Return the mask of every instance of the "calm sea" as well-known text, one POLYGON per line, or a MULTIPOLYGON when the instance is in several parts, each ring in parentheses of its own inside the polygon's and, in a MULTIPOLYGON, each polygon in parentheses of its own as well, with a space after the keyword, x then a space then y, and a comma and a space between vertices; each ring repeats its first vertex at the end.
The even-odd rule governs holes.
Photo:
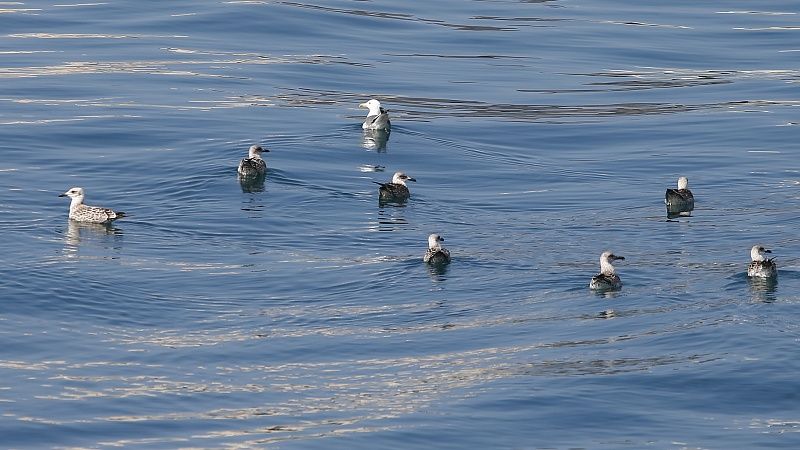
POLYGON ((107 1, 75 3, 44 1, 0 2, 0 448, 64 448, 491 449, 800 449, 800 213, 800 5, 794 1, 639 2, 634 0, 476 1, 107 1), (128 213, 108 228, 69 222, 67 199, 57 197, 72 186, 84 187, 88 202, 128 213), (625 286, 618 292, 594 293, 587 286, 606 248, 627 258, 616 265, 625 286), (745 273, 753 244, 771 247, 780 267, 777 283, 752 282, 745 273), (662 198, 680 175, 687 176, 697 202, 692 214, 668 220, 662 198), (269 148, 266 181, 241 185, 235 165, 256 142, 269 148), (388 181, 398 169, 416 178, 408 203, 380 205, 374 181, 388 181), (360 127, 368 98, 381 99, 395 126, 386 140, 365 135, 360 127), (442 234, 454 260, 439 271, 422 264, 428 233, 442 234))

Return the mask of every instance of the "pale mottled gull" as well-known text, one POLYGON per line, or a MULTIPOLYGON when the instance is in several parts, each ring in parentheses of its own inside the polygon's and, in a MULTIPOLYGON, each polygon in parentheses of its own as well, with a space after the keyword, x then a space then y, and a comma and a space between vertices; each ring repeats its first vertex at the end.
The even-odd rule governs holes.
POLYGON ((61 197, 71 197, 71 202, 69 212, 69 218, 80 222, 99 223, 108 223, 119 218, 124 217, 125 213, 121 212, 116 212, 108 208, 94 206, 90 206, 83 204, 85 197, 84 189, 80 187, 72 187, 66 192, 58 196, 61 197))
POLYGON ((451 260, 450 252, 440 244, 445 240, 438 234, 431 234, 428 238, 428 248, 423 258, 424 262, 427 263, 436 265, 449 263, 451 260))
POLYGON ((774 258, 766 258, 765 253, 771 253, 771 250, 767 249, 760 245, 754 245, 751 249, 751 262, 748 267, 747 275, 750 277, 769 278, 773 278, 777 276, 777 267, 774 258))
POLYGON ((610 251, 604 251, 600 257, 600 273, 592 278, 589 285, 590 288, 600 290, 619 289, 622 285, 621 279, 616 273, 614 266, 612 265, 612 261, 617 260, 624 260, 624 257, 615 255, 610 251))
POLYGON ((268 152, 270 151, 258 145, 254 145, 249 148, 248 157, 241 160, 238 167, 238 172, 241 177, 259 177, 264 175, 266 170, 266 163, 261 157, 262 152, 268 152))
POLYGON ((362 125, 362 128, 368 130, 383 130, 390 131, 391 125, 387 111, 381 107, 381 103, 375 99, 370 99, 369 101, 360 104, 359 107, 366 108, 369 110, 365 119, 362 125))

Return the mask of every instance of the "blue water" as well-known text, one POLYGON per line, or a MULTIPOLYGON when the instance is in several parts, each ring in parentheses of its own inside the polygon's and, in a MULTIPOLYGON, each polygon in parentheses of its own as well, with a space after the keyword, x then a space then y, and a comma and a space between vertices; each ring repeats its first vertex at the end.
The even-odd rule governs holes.
POLYGON ((0 4, 0 443, 2 448, 349 448, 494 448, 707 449, 800 447, 800 364, 798 354, 800 292, 799 9, 794 1, 678 1, 660 5, 631 1, 334 1, 144 2, 113 0, 81 3, 30 1, 0 4), (129 214, 109 227, 71 223, 61 193, 73 185, 86 188, 87 201, 129 214), (387 142, 374 142, 362 133, 359 104, 375 96, 389 109, 394 125, 387 142), (627 257, 616 266, 625 286, 618 292, 595 294, 587 286, 606 248, 627 257), (688 177, 698 204, 690 216, 667 220, 662 196, 681 174, 688 177), (780 268, 777 285, 750 281, 745 274, 751 245, 772 247, 780 268), (269 147, 264 185, 241 185, 235 167, 253 142, 269 147), (379 205, 375 181, 387 181, 397 169, 416 178, 406 205, 379 205), (431 270, 421 262, 429 233, 443 234, 454 261, 444 270, 431 270))

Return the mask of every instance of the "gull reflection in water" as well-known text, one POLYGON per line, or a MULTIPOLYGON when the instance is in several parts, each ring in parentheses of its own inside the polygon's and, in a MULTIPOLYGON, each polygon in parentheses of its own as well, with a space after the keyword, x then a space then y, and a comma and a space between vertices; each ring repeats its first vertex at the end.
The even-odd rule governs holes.
POLYGON ((241 189, 243 193, 254 193, 263 192, 265 189, 264 185, 266 176, 266 173, 258 176, 252 176, 248 177, 239 175, 238 177, 241 189))
POLYGON ((449 269, 449 264, 425 264, 432 282, 444 282, 447 278, 446 276, 449 269))
POLYGON ((406 226, 408 223, 404 215, 404 208, 399 208, 392 207, 388 208, 379 208, 377 216, 377 223, 373 222, 370 227, 373 231, 386 232, 390 232, 406 226))
POLYGON ((594 289, 590 290, 595 294, 596 297, 607 299, 613 299, 619 297, 621 294, 621 289, 594 289))
POLYGON ((778 282, 777 277, 766 278, 758 277, 748 277, 748 282, 750 293, 751 302, 768 303, 772 303, 776 301, 776 291, 778 282))
POLYGON ((672 208, 668 205, 666 208, 667 219, 674 219, 684 217, 691 217, 692 213, 693 207, 690 209, 672 208))
POLYGON ((606 319, 611 319, 615 317, 617 317, 617 313, 615 310, 611 309, 607 309, 597 314, 597 318, 606 319))
POLYGON ((381 153, 386 152, 390 131, 382 130, 363 130, 362 139, 361 144, 363 148, 381 153))
POLYGON ((121 247, 122 230, 114 226, 113 223, 102 224, 83 222, 68 219, 67 228, 64 235, 65 246, 64 250, 67 256, 74 256, 77 252, 79 245, 89 243, 95 241, 100 242, 102 247, 118 249, 121 247))

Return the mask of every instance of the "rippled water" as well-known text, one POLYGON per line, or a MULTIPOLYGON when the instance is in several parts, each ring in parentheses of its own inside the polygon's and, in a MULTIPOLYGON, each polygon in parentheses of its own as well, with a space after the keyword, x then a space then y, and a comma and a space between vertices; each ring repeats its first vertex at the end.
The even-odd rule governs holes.
POLYGON ((307 3, 282 1, 53 3, 41 1, 0 3, 0 299, 0 440, 4 448, 793 448, 800 446, 797 308, 800 304, 798 109, 800 7, 790 1, 645 4, 633 1, 451 1, 435 2, 338 1, 307 3), (72 223, 61 193, 74 184, 86 188, 88 203, 112 207, 129 214, 109 227, 72 223), (616 266, 625 284, 619 292, 597 294, 586 288, 605 248, 627 257, 616 266), (662 197, 680 175, 688 176, 698 204, 691 215, 667 220, 662 197), (744 275, 755 242, 773 249, 779 265, 778 284, 756 283, 744 275), (378 205, 375 181, 387 181, 399 169, 418 179, 406 205, 378 205), (268 146, 266 182, 240 185, 235 166, 253 142, 268 146), (362 133, 360 102, 379 97, 393 118, 389 139, 362 133), (421 263, 428 233, 443 234, 454 261, 442 271, 421 263))

